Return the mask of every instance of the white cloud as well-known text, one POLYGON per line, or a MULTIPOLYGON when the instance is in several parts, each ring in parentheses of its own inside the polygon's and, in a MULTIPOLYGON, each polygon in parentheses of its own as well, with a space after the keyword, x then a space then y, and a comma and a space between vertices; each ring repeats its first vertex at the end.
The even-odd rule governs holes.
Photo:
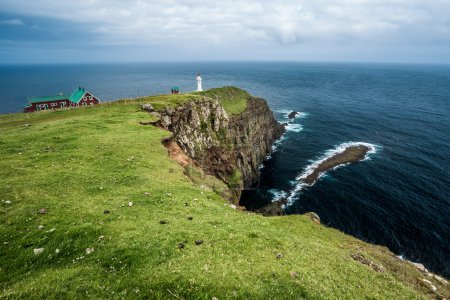
POLYGON ((0 21, 0 25, 4 25, 17 26, 25 25, 25 23, 20 19, 9 19, 7 20, 2 20, 0 21))
POLYGON ((39 1, 17 0, 1 0, 0 9, 8 13, 56 19, 76 24, 78 28, 96 36, 95 43, 105 45, 163 45, 189 49, 206 48, 213 50, 228 47, 252 49, 295 49, 303 45, 322 47, 357 44, 370 45, 423 45, 430 43, 445 45, 450 44, 450 0, 342 0, 338 1, 326 0, 202 0, 130 0, 126 1, 118 0, 43 0, 39 1))

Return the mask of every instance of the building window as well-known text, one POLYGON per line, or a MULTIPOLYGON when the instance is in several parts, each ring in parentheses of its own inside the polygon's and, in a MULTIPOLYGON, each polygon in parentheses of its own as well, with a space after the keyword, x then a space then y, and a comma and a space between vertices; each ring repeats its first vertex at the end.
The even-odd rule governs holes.
POLYGON ((61 102, 60 105, 61 108, 65 107, 65 103, 63 102, 61 102))
POLYGON ((93 100, 93 97, 91 96, 89 96, 89 100, 93 100))
POLYGON ((88 104, 85 102, 83 102, 83 106, 86 106, 88 104))

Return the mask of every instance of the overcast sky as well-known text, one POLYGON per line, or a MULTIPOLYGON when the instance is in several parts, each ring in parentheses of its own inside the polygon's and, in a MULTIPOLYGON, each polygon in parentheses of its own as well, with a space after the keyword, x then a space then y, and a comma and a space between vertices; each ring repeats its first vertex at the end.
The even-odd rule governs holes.
POLYGON ((122 62, 133 61, 187 61, 260 60, 393 62, 450 63, 450 0, 273 0, 252 0, 242 1, 220 0, 126 0, 0 0, 0 63, 122 62))

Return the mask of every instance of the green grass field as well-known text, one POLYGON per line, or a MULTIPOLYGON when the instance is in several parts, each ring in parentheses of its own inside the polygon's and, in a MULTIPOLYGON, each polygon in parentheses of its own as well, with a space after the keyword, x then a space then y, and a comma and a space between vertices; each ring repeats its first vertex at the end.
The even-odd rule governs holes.
MULTIPOLYGON (((158 103, 161 107, 191 100, 195 95, 162 96, 119 102, 81 109, 0 116, 0 248, 0 298, 54 299, 76 298, 81 299, 213 299, 351 299, 421 299, 427 296, 429 288, 421 282, 422 274, 409 264, 401 261, 384 248, 370 245, 337 231, 315 223, 306 216, 267 217, 231 209, 225 200, 198 182, 194 184, 185 174, 183 168, 169 158, 161 140, 171 134, 155 127, 139 125, 139 121, 150 120, 149 114, 139 111, 138 102, 158 103), (357 252, 386 267, 386 272, 380 273, 352 259, 350 255, 357 252), (43 253, 35 256, 33 249, 44 248, 43 253), (38 213, 41 208, 47 209, 46 215, 38 213), (94 248, 94 252, 87 254, 86 248, 94 248), (202 244, 196 246, 195 240, 203 240, 202 244)), ((238 113, 240 105, 227 106, 230 113, 238 113)), ((441 295, 448 295, 448 289, 436 284, 441 295)), ((210 177, 207 184, 215 183, 210 177)))

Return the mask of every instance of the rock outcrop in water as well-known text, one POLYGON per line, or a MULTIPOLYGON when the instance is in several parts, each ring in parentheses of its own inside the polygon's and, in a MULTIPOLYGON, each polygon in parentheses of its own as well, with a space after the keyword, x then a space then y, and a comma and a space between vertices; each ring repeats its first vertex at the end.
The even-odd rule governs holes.
POLYGON ((272 145, 284 132, 284 126, 278 123, 275 119, 265 100, 249 96, 247 100, 247 108, 239 114, 228 115, 221 104, 221 98, 215 99, 205 97, 189 102, 174 108, 170 108, 160 112, 160 126, 173 132, 173 139, 186 154, 190 158, 207 173, 215 176, 227 184, 232 191, 233 197, 232 202, 238 204, 242 189, 251 187, 260 177, 259 166, 271 150, 272 145))
POLYGON ((288 118, 292 119, 296 117, 299 113, 295 111, 294 111, 290 113, 289 112, 288 118))
MULTIPOLYGON (((369 144, 357 143, 355 144, 350 144, 340 151, 337 151, 330 156, 325 158, 309 167, 297 178, 299 187, 303 185, 309 186, 313 185, 319 178, 324 173, 338 166, 356 162, 365 159, 366 156, 372 149, 369 144)), ((255 211, 266 216, 275 216, 284 214, 282 207, 289 203, 288 199, 297 191, 295 190, 290 191, 288 195, 255 211)))
POLYGON ((359 161, 365 158, 367 153, 371 150, 369 146, 363 145, 355 145, 347 147, 344 151, 337 153, 331 157, 323 161, 316 166, 312 171, 312 172, 303 178, 300 179, 300 181, 308 185, 312 185, 320 176, 322 174, 329 170, 334 168, 337 166, 345 164, 359 161))

